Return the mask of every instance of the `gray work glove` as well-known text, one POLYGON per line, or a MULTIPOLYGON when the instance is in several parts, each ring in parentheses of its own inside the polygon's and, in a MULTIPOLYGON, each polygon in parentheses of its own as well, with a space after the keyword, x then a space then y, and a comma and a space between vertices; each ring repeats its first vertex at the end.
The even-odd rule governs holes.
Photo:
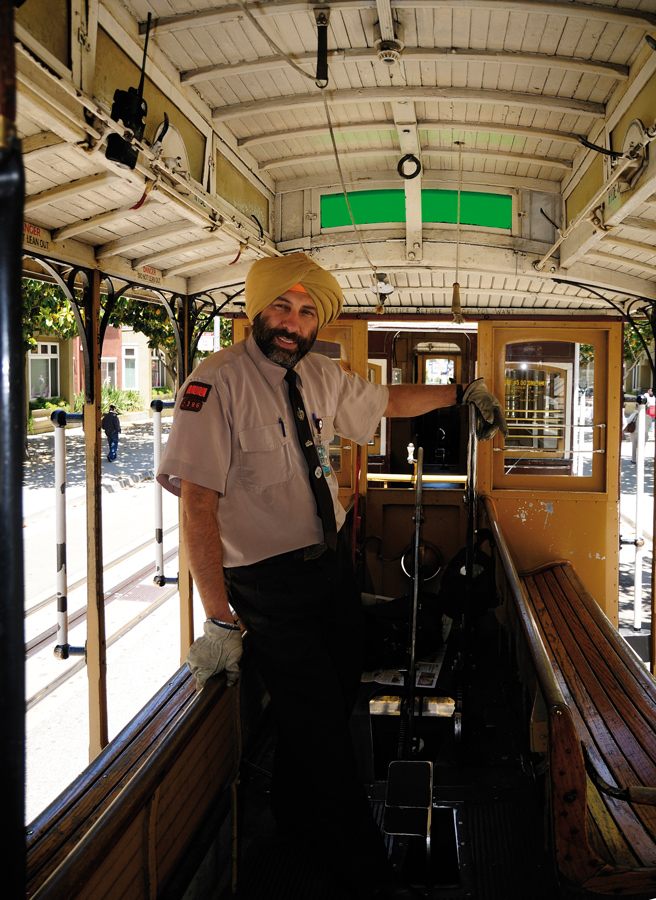
POLYGON ((204 635, 195 641, 190 648, 186 658, 186 663, 196 680, 197 689, 201 689, 209 678, 225 670, 228 686, 235 685, 240 677, 239 663, 242 655, 242 640, 240 630, 225 629, 207 619, 204 624, 204 635))
POLYGON ((463 404, 473 404, 476 408, 478 413, 477 422, 477 435, 479 440, 490 440, 500 428, 504 438, 508 433, 506 419, 500 402, 487 388, 483 378, 479 378, 469 384, 463 394, 463 404))

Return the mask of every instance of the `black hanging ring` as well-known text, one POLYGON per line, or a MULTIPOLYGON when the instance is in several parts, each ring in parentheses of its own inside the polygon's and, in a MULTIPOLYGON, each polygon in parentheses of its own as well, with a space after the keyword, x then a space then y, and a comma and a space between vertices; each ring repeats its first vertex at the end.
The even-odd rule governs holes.
POLYGON ((403 178, 408 179, 412 179, 418 176, 421 171, 421 162, 412 154, 407 154, 402 157, 398 164, 397 169, 399 175, 403 178), (404 164, 407 162, 413 162, 415 166, 414 171, 407 175, 404 169, 404 164))

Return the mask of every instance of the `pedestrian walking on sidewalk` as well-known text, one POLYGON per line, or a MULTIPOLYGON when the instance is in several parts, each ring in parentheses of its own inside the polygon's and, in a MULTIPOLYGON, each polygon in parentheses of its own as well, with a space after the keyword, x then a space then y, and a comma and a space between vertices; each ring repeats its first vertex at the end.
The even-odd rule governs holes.
POLYGON ((647 434, 650 433, 654 425, 654 418, 656 414, 656 397, 654 394, 651 388, 643 395, 646 402, 646 411, 648 418, 646 425, 647 434))
POLYGON ((107 460, 111 462, 115 461, 117 457, 117 451, 121 427, 119 418, 114 405, 110 405, 108 411, 102 419, 101 426, 105 433, 107 438, 109 450, 108 451, 107 460))

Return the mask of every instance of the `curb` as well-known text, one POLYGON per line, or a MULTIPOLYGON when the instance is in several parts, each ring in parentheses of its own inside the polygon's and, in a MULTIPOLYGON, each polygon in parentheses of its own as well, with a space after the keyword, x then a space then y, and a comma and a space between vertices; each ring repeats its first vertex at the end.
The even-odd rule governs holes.
MULTIPOLYGON (((116 493, 120 490, 148 480, 154 480, 155 474, 153 468, 126 476, 119 476, 103 475, 100 487, 102 492, 116 493)), ((50 502, 45 505, 30 511, 22 520, 24 527, 36 523, 45 515, 54 512, 56 506, 50 502)), ((67 501, 86 497, 86 487, 67 489, 66 496, 67 501)))
POLYGON ((127 476, 118 475, 116 476, 109 476, 112 480, 105 483, 104 479, 101 483, 101 489, 110 492, 115 492, 117 488, 122 489, 147 480, 153 480, 155 475, 154 469, 150 469, 127 476))
MULTIPOLYGON (((635 531, 635 522, 630 518, 626 514, 620 513, 620 522, 623 523, 635 531)), ((646 542, 653 545, 653 535, 649 532, 643 528, 643 536, 646 542)))

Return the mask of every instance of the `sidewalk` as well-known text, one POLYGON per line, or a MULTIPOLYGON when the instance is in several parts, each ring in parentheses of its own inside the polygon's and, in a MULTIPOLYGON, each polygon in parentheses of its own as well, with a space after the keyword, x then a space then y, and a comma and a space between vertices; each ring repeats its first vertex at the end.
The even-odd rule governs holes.
MULTIPOLYGON (((146 412, 143 420, 123 424, 123 430, 120 436, 117 459, 111 463, 106 460, 107 443, 103 434, 101 462, 102 466, 101 485, 104 491, 114 492, 137 483, 154 477, 153 425, 146 412)), ((23 517, 25 524, 29 524, 45 511, 55 507, 54 466, 54 433, 27 436, 27 452, 23 470, 23 517)), ((84 435, 81 428, 66 429, 66 492, 69 499, 85 496, 86 490, 84 435)), ((170 428, 170 419, 162 419, 162 446, 166 441, 170 428)))
MULTIPOLYGON (((620 516, 621 525, 626 531, 635 529, 636 505, 635 497, 636 485, 636 465, 631 463, 631 444, 630 440, 624 440, 621 445, 620 516)), ((642 509, 642 518, 644 538, 653 544, 654 508, 654 457, 655 445, 653 439, 649 439, 645 446, 644 479, 644 489, 642 509)))

